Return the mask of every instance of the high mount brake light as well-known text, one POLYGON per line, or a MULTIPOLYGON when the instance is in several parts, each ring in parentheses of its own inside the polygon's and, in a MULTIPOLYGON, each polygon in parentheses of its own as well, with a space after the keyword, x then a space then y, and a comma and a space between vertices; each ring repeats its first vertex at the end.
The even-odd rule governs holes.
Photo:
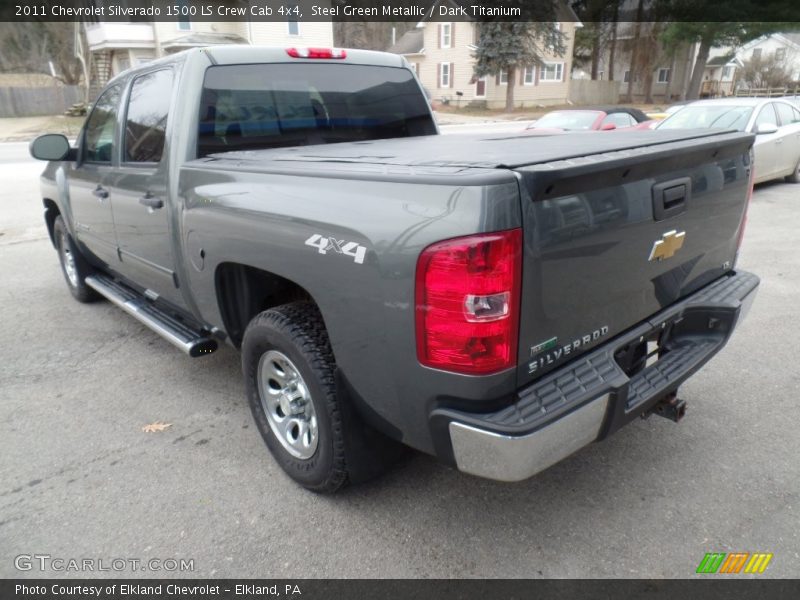
POLYGON ((516 363, 521 285, 522 237, 520 228, 500 232, 462 237, 436 243, 423 250, 417 262, 415 302, 417 355, 421 364, 448 371, 474 375, 486 375, 513 367, 516 363))
POLYGON ((300 48, 292 47, 285 50, 290 57, 297 58, 322 59, 344 59, 347 55, 345 49, 329 48, 316 48, 318 47, 300 48))

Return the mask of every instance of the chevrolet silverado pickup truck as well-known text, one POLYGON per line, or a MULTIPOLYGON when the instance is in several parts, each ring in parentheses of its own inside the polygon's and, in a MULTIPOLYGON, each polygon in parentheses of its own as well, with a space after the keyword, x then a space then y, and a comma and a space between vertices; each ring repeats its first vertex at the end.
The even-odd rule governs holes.
POLYGON ((524 480, 637 418, 656 413, 679 420, 686 406, 676 395, 678 387, 723 347, 754 299, 759 278, 735 268, 752 186, 752 134, 729 131, 635 131, 619 134, 441 136, 419 81, 401 56, 356 50, 232 47, 190 50, 119 74, 99 95, 73 148, 64 136, 45 135, 31 143, 32 156, 50 161, 41 178, 45 220, 71 294, 82 303, 105 297, 192 357, 205 357, 223 341, 240 351, 249 405, 268 449, 289 476, 311 490, 329 492, 378 474, 407 446, 428 453, 466 473, 504 481, 524 480))

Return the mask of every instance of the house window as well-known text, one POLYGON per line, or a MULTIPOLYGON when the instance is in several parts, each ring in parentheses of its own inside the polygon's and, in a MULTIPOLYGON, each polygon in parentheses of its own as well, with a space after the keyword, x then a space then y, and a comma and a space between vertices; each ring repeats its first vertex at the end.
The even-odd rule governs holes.
POLYGON ((442 23, 440 31, 440 48, 450 48, 452 40, 452 23, 442 23))
POLYGON ((557 44, 559 40, 559 35, 561 31, 561 22, 552 22, 552 30, 548 31, 545 35, 546 39, 545 44, 545 48, 547 52, 551 54, 555 54, 557 44))
POLYGON ((757 60, 761 58, 762 53, 762 49, 761 48, 757 48, 752 51, 752 59, 757 60))
POLYGON ((500 72, 499 77, 499 84, 502 85, 507 85, 508 81, 508 74, 507 70, 504 70, 500 72))
POLYGON ((535 66, 528 66, 530 67, 525 67, 524 71, 523 80, 524 85, 533 85, 535 82, 535 66))
POLYGON ((628 83, 630 80, 630 70, 625 70, 624 73, 623 77, 623 81, 624 83, 628 83))
POLYGON ((722 79, 724 80, 728 80, 731 78, 732 72, 732 67, 727 66, 723 68, 722 75, 722 79))
POLYGON ((658 72, 658 80, 657 78, 658 83, 668 83, 670 80, 671 70, 668 68, 660 68, 658 72))
POLYGON ((786 55, 786 48, 781 47, 783 48, 777 48, 775 51, 775 60, 778 61, 782 61, 785 59, 786 55))
POLYGON ((451 70, 450 63, 440 63, 439 67, 440 83, 440 87, 445 88, 451 87, 451 70))
POLYGON ((545 63, 541 70, 540 79, 542 81, 557 82, 563 81, 563 76, 564 62, 559 62, 557 63, 545 63))

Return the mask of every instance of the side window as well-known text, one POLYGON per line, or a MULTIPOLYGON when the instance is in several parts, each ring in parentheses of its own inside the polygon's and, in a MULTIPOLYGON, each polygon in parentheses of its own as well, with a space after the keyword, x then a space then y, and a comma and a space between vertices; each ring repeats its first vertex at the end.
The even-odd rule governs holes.
POLYGON ((777 125, 778 121, 773 107, 773 103, 767 103, 761 110, 756 119, 755 123, 756 127, 766 124, 770 124, 777 125))
POLYGON ((85 126, 83 158, 86 162, 105 163, 111 163, 116 118, 119 105, 121 85, 116 85, 104 92, 97 101, 85 126))
POLYGON ((132 85, 126 117, 124 141, 124 162, 145 162, 152 163, 161 161, 165 142, 167 117, 170 105, 173 80, 173 69, 162 69, 136 78, 132 85))
POLYGON ((775 103, 775 104, 780 120, 780 125, 783 126, 789 125, 797 122, 796 116, 795 114, 797 111, 787 104, 781 102, 775 103))
POLYGON ((602 123, 604 125, 609 123, 614 124, 617 128, 629 127, 635 124, 635 120, 629 114, 625 113, 612 113, 605 118, 602 123))

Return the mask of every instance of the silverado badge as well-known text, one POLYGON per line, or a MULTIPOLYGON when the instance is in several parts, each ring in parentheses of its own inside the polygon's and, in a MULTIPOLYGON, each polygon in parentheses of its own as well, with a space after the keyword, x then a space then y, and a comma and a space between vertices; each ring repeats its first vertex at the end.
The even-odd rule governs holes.
POLYGON ((663 234, 662 239, 654 242, 648 261, 660 261, 672 257, 683 245, 685 238, 685 232, 679 232, 673 230, 663 234))

